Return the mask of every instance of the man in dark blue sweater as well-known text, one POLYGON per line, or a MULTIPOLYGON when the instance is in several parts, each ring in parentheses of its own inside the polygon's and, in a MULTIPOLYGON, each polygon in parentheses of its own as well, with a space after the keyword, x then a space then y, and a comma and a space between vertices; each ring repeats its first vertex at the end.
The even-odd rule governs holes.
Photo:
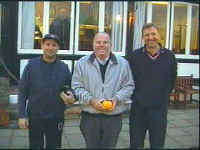
POLYGON ((56 55, 59 48, 59 39, 56 35, 48 34, 44 36, 42 42, 41 47, 43 51, 43 55, 37 58, 31 59, 25 68, 19 85, 19 118, 18 123, 20 128, 29 129, 29 140, 30 148, 37 148, 41 149, 46 147, 47 148, 60 148, 61 146, 62 131, 64 122, 64 116, 65 104, 73 103, 75 100, 71 91, 66 94, 60 91, 66 85, 70 86, 71 82, 71 74, 67 65, 63 62, 58 59, 56 55), (46 140, 46 145, 44 145, 44 135, 46 140))
POLYGON ((165 48, 162 48, 160 41, 161 40, 158 27, 151 23, 143 25, 142 33, 142 37, 144 41, 145 46, 136 50, 132 51, 128 56, 128 60, 130 64, 135 82, 135 90, 132 96, 132 102, 130 114, 130 148, 144 148, 144 140, 147 129, 149 133, 150 143, 151 148, 163 148, 165 139, 167 123, 167 118, 168 104, 169 94, 172 90, 174 86, 177 74, 177 63, 173 52, 165 48))

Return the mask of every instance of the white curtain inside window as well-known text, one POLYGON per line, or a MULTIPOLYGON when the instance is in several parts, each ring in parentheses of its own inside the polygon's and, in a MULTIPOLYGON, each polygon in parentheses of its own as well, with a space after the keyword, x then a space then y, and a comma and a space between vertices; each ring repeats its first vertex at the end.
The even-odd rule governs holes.
POLYGON ((22 15, 22 38, 21 36, 22 40, 21 39, 22 43, 22 48, 26 49, 30 48, 28 49, 33 49, 34 47, 34 39, 35 23, 35 2, 23 2, 22 15))
POLYGON ((136 12, 135 13, 136 19, 134 25, 134 32, 133 45, 133 49, 136 49, 141 47, 142 45, 143 47, 142 34, 142 28, 145 22, 145 3, 140 1, 136 2, 135 3, 135 8, 136 12))
POLYGON ((112 34, 111 38, 112 37, 111 41, 113 45, 112 46, 114 51, 121 51, 122 47, 122 39, 123 23, 123 2, 113 2, 113 6, 112 15, 113 13, 112 22, 112 34))

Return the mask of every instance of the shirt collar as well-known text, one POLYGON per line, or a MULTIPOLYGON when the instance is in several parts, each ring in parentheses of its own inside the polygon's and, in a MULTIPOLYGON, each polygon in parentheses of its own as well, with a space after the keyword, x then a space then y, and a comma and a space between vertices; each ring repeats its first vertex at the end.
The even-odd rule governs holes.
MULTIPOLYGON (((119 63, 117 61, 117 60, 116 56, 111 52, 110 56, 110 60, 115 64, 119 63)), ((89 60, 92 64, 93 63, 96 57, 97 56, 93 53, 92 53, 89 58, 89 60)))
POLYGON ((103 65, 105 65, 108 60, 109 60, 110 56, 109 56, 104 60, 100 60, 97 56, 96 58, 99 63, 103 65))
POLYGON ((158 58, 161 53, 165 53, 165 50, 162 48, 160 48, 160 51, 159 49, 153 57, 148 51, 147 51, 145 47, 144 46, 142 50, 143 52, 144 53, 152 59, 154 59, 158 58))

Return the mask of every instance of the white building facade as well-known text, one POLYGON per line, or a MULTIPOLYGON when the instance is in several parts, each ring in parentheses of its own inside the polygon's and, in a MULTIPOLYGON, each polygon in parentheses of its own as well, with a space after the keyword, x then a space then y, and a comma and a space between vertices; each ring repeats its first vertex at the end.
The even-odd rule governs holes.
POLYGON ((92 49, 92 40, 95 33, 99 31, 105 31, 110 33, 111 37, 113 52, 122 56, 126 57, 129 51, 133 50, 142 46, 143 44, 141 34, 141 30, 144 23, 151 22, 159 26, 161 34, 163 47, 170 49, 174 52, 178 62, 178 76, 193 75, 194 78, 199 80, 199 4, 194 2, 166 1, 103 1, 21 1, 17 3, 17 19, 16 54, 18 57, 17 61, 19 61, 19 79, 28 60, 42 54, 42 50, 40 48, 40 44, 42 36, 51 32, 51 25, 62 13, 68 20, 68 27, 62 30, 68 30, 63 42, 65 46, 58 51, 58 55, 63 61, 67 63, 72 71, 75 63, 78 59, 84 55, 91 53, 92 49), (60 11, 64 8, 63 12, 60 11))

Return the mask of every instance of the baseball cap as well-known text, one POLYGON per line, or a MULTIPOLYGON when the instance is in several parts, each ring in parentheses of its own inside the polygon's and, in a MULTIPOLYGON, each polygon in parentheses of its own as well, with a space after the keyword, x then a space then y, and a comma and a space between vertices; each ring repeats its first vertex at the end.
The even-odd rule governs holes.
POLYGON ((47 34, 43 37, 43 41, 50 39, 48 40, 55 40, 60 46, 60 40, 58 36, 54 34, 47 34))

